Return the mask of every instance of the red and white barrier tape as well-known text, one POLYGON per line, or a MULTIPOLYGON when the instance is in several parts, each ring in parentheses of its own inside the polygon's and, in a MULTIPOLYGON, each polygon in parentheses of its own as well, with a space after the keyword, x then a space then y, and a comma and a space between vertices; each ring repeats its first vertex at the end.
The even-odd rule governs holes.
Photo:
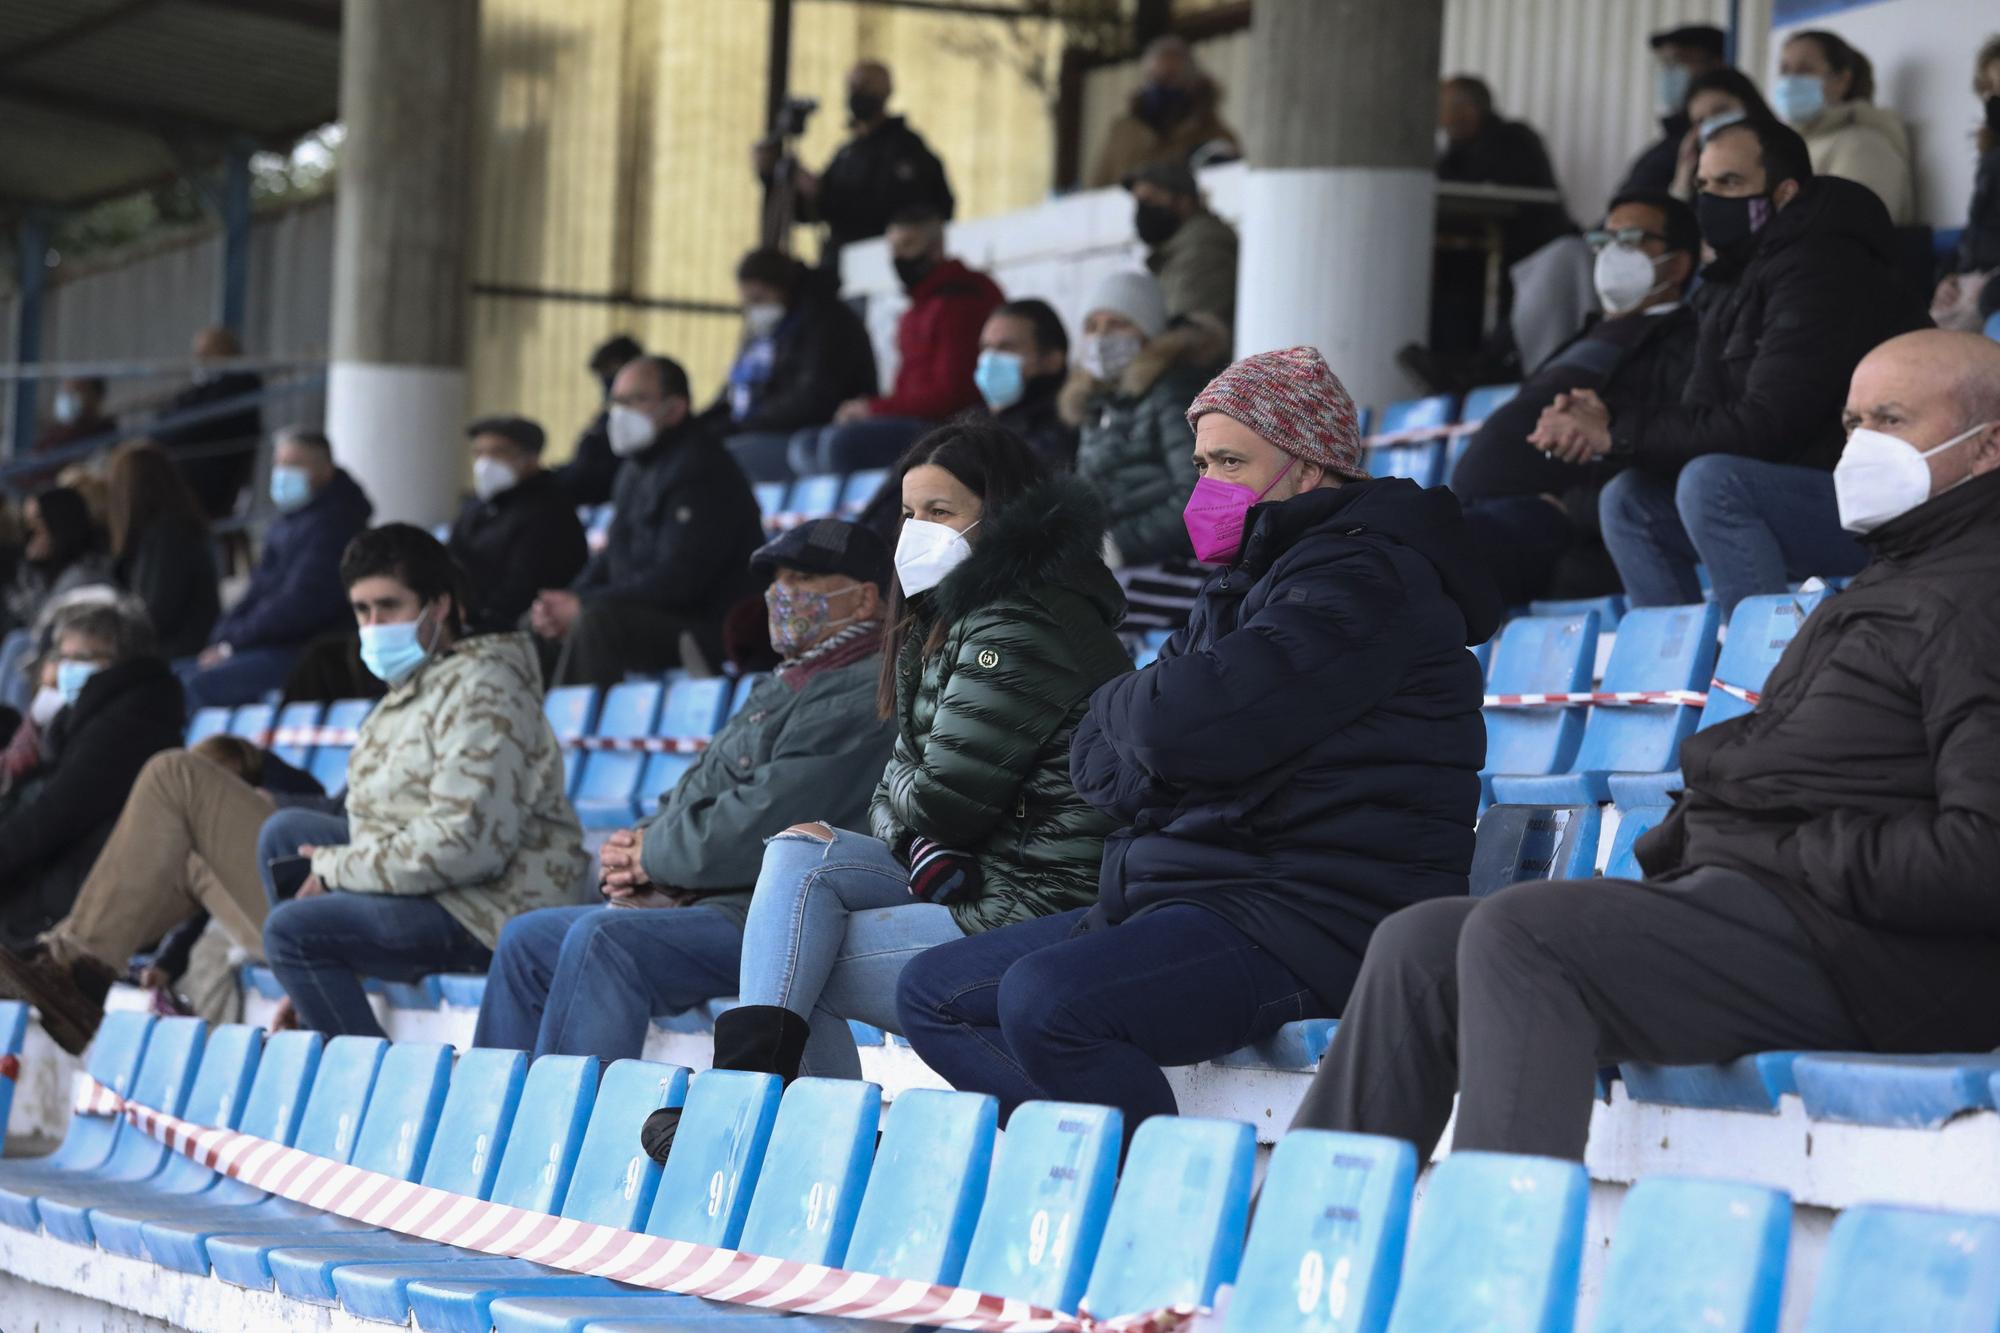
POLYGON ((0 1079, 11 1081, 18 1081, 20 1066, 19 1055, 11 1054, 0 1055, 0 1079))
POLYGON ((1761 700, 1761 692, 1730 684, 1718 679, 1712 679, 1710 686, 1711 691, 1718 691, 1748 703, 1754 708, 1761 700))
POLYGON ((1494 694, 1484 696, 1484 706, 1490 708, 1517 708, 1582 705, 1627 706, 1654 705, 1704 706, 1708 696, 1701 691, 1665 690, 1659 691, 1531 693, 1527 694, 1494 694))
POLYGON ((189 1158, 253 1187, 343 1218, 496 1256, 521 1258, 572 1273, 611 1278, 629 1285, 779 1311, 1003 1333, 1165 1333, 1183 1327, 1199 1313, 1187 1307, 1099 1321, 1086 1314, 1070 1315, 969 1289, 921 1283, 715 1248, 556 1217, 426 1187, 238 1132, 202 1126, 127 1100, 95 1080, 79 1074, 75 1110, 80 1114, 123 1117, 141 1132, 189 1158))
MULTIPOLYGON (((585 751, 619 751, 649 753, 695 754, 705 751, 710 742, 705 738, 671 737, 616 737, 571 736, 560 738, 564 748, 585 751)), ((275 745, 308 748, 324 746, 353 746, 358 743, 359 733, 352 729, 326 728, 280 728, 254 737, 257 744, 268 747, 275 745)))

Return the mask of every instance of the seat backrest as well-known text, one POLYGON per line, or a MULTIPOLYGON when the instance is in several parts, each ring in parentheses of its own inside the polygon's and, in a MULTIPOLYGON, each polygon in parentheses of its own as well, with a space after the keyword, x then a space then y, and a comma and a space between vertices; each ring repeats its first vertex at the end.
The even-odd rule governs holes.
POLYGON ((276 709, 273 705, 258 703, 239 706, 231 715, 229 734, 259 745, 265 744, 274 721, 276 709))
POLYGON ((373 709, 373 701, 365 699, 336 700, 328 706, 322 725, 343 730, 358 730, 373 709))
POLYGON ((731 1247, 737 1244, 760 1172, 780 1103, 783 1085, 775 1075, 712 1069, 691 1079, 671 1153, 664 1167, 645 1230, 653 1235, 705 1245, 731 1247))
POLYGON ((1519 383, 1484 386, 1472 389, 1466 394, 1460 413, 1460 422, 1465 423, 1480 423, 1518 394, 1521 387, 1519 383))
POLYGON ((544 700, 544 714, 563 749, 566 790, 573 791, 583 763, 583 752, 570 745, 574 740, 590 734, 596 723, 599 695, 597 687, 587 685, 560 686, 548 692, 544 700))
MULTIPOLYGON (((688 1087, 688 1070, 678 1066, 628 1059, 615 1062, 603 1076, 562 1199, 561 1216, 630 1230, 638 1227, 654 1204, 661 1171, 641 1147, 641 1128, 654 1109, 684 1105, 688 1087)), ((543 1056, 539 1064, 555 1057, 543 1056)))
POLYGON ((231 715, 230 709, 220 707, 204 707, 197 710, 191 718, 185 734, 186 744, 191 748, 209 737, 228 732, 231 715))
MULTIPOLYGON (((1662 690, 1705 690, 1714 673, 1720 608, 1713 601, 1690 606, 1645 608, 1628 611, 1621 620, 1606 668, 1602 689, 1607 692, 1662 690)), ((1693 706, 1592 707, 1571 770, 1581 772, 1661 772, 1677 765, 1679 742, 1695 728, 1699 711, 1693 706)))
POLYGON ((657 733, 666 738, 712 739, 729 703, 732 682, 724 677, 698 679, 684 678, 675 681, 666 695, 657 733))
POLYGON ((390 1043, 378 1037, 340 1036, 327 1041, 320 1055, 315 1076, 294 1141, 299 1150, 348 1162, 354 1151, 357 1134, 390 1043))
MULTIPOLYGON (((201 1018, 164 1018, 155 1023, 128 1095, 135 1102, 179 1117, 186 1108, 187 1098, 204 1049, 208 1026, 201 1018)), ((122 1123, 105 1170, 120 1176, 143 1176, 159 1170, 170 1150, 135 1125, 122 1123)))
POLYGON ((1533 880, 1589 878, 1593 872, 1601 828, 1601 814, 1598 806, 1556 807, 1521 805, 1494 805, 1480 815, 1469 887, 1473 897, 1485 896, 1514 883, 1533 880))
MULTIPOLYGON (((106 1014, 89 1048, 86 1069, 91 1078, 123 1096, 130 1092, 155 1021, 152 1015, 133 1011, 117 1011, 106 1014)), ((49 1164, 68 1170, 100 1168, 112 1150, 124 1122, 116 1117, 73 1115, 69 1118, 64 1139, 49 1164)))
POLYGON ((1569 1333, 1574 1321, 1589 1186, 1582 1164, 1546 1158, 1456 1150, 1436 1167, 1429 1178, 1422 1211, 1410 1245, 1390 1326, 1391 1333, 1427 1333, 1439 1329, 1477 1329, 1500 1333, 1569 1333))
MULTIPOLYGON (((18 1055, 25 1040, 28 1006, 24 1001, 0 1001, 0 1057, 18 1055)), ((4 1138, 11 1108, 11 1099, 16 1079, 0 1075, 0 1138, 4 1138)))
POLYGON ((990 1096, 925 1089, 902 1091, 891 1104, 842 1266, 917 1283, 955 1283, 959 1277, 987 1187, 997 1126, 997 1103, 990 1096))
MULTIPOLYGON (((331 744, 314 747, 308 770, 329 794, 343 790, 347 784, 347 762, 353 747, 347 744, 331 744)), ((321 725, 328 730, 357 731, 365 721, 373 706, 370 700, 340 700, 329 705, 321 725)))
POLYGON ((1393 402, 1383 407, 1380 420, 1373 427, 1375 433, 1384 435, 1419 429, 1448 426, 1452 422, 1454 401, 1452 395, 1444 394, 1393 402))
POLYGON ((661 753, 646 756, 645 766, 632 796, 642 815, 649 812, 659 800, 672 790, 697 761, 694 755, 661 753))
POLYGON ((536 1212, 554 1213, 570 1187, 580 1145, 597 1096, 599 1063, 595 1057, 550 1055, 535 1061, 527 1070, 511 1129, 505 1136, 490 1196, 495 1202, 536 1212))
POLYGON ((842 478, 836 474, 821 474, 800 478, 795 482, 788 497, 786 508, 792 518, 806 520, 835 514, 840 505, 842 478))
POLYGON ((489 1197, 502 1154, 501 1145, 510 1141, 527 1071, 527 1056, 519 1051, 472 1047, 456 1060, 434 1138, 425 1161, 421 1181, 426 1186, 483 1199, 489 1197))
POLYGON ((1778 1327, 1792 1213, 1790 1198, 1781 1191, 1727 1181, 1652 1177, 1633 1184, 1620 1204, 1616 1236, 1604 1277, 1594 1327, 1597 1333, 1632 1333, 1661 1328, 1738 1330, 1742 1333, 1775 1333, 1778 1327))
MULTIPOLYGON (((184 1103, 183 1117, 198 1124, 219 1128, 238 1128, 263 1044, 263 1030, 249 1025, 233 1024, 216 1027, 208 1032, 198 1066, 184 1103)), ((169 1151, 160 1175, 156 1179, 161 1190, 195 1189, 210 1180, 211 1169, 177 1151, 169 1151)))
POLYGON ((887 481, 891 470, 887 468, 878 468, 851 473, 843 484, 839 507, 841 514, 850 517, 858 516, 865 510, 876 494, 887 481))
MULTIPOLYGON (((279 731, 312 729, 318 727, 323 713, 323 705, 317 702, 301 701, 285 705, 278 714, 276 725, 279 731)), ((278 742, 275 737, 270 750, 286 763, 300 768, 307 763, 312 746, 292 741, 278 742)))
POLYGON ((291 1144, 298 1133, 302 1114, 320 1062, 323 1042, 319 1033, 297 1030, 269 1035, 263 1042, 254 1077, 237 1125, 244 1133, 283 1144, 291 1144))
POLYGON ((392 1044, 384 1056, 377 1085, 365 1111, 357 1137, 352 1162, 356 1167, 408 1179, 416 1179, 424 1164, 439 1123, 452 1072, 453 1047, 437 1043, 400 1042, 392 1044))
MULTIPOLYGON (((654 735, 664 690, 662 681, 626 681, 607 691, 595 734, 603 737, 636 738, 654 735)), ((629 800, 642 772, 646 756, 640 753, 599 751, 587 754, 577 786, 577 799, 616 802, 629 800)))
POLYGON ((783 510, 787 487, 785 482, 778 481, 756 483, 752 488, 764 521, 768 524, 783 510))
POLYGON ((785 1090, 738 1244, 748 1252, 806 1263, 838 1265, 844 1256, 871 1167, 881 1115, 881 1092, 875 1084, 845 1079, 800 1078, 785 1090))
MULTIPOLYGON (((1730 617, 1728 637, 1720 652, 1713 673, 1713 679, 1753 693, 1760 692, 1780 657, 1826 594, 1823 589, 1808 592, 1753 596, 1741 600, 1730 617)), ((1701 714, 1698 727, 1705 728, 1750 712, 1754 705, 1721 689, 1710 688, 1708 701, 1701 714)))
POLYGON ((1415 1173, 1415 1151, 1408 1142, 1378 1136, 1294 1129, 1275 1147, 1223 1327, 1226 1333, 1261 1333, 1282 1328, 1293 1333, 1370 1333, 1385 1326, 1397 1289, 1405 1247, 1415 1173))
POLYGON ((758 672, 744 676, 737 683, 729 708, 730 717, 741 711, 758 685, 767 678, 767 673, 758 672))
MULTIPOLYGON (((1563 693, 1589 690, 1598 636, 1598 617, 1588 612, 1571 617, 1518 617, 1505 626, 1493 654, 1488 687, 1493 694, 1563 693)), ((1487 756, 1484 773, 1539 774, 1567 771, 1580 741, 1586 709, 1580 708, 1487 709, 1487 756)))
POLYGON ((1443 440, 1426 440, 1371 448, 1365 453, 1370 474, 1374 477, 1405 477, 1427 487, 1441 484, 1445 457, 1445 446, 1443 440))
POLYGON ((1255 1133, 1246 1122, 1158 1115, 1141 1124, 1134 1138, 1083 1300, 1083 1308, 1102 1319, 1180 1305, 1209 1306, 1219 1285, 1235 1280, 1243 1246, 1255 1160, 1255 1133))
POLYGON ((1648 806, 1627 807, 1621 811, 1604 873, 1607 879, 1643 879, 1643 872, 1638 864, 1635 849, 1636 841, 1665 818, 1671 806, 1648 806))
POLYGON ((1081 1297, 1102 1238, 1116 1180, 1123 1123, 1119 1112, 1103 1106, 1029 1101, 1014 1111, 1001 1145, 960 1281, 964 1286, 1058 1310, 1074 1310, 1081 1297))
POLYGON ((1806 1333, 1852 1333, 1888 1329, 1927 1330, 1989 1330, 2000 1326, 2000 1217, 1867 1204, 1843 1210, 1832 1228, 1806 1326, 1806 1333))

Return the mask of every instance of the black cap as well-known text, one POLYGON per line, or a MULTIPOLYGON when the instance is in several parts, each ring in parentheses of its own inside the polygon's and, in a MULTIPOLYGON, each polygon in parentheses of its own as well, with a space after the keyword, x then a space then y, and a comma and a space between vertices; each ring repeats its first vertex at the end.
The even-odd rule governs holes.
POLYGON ((1717 59, 1725 57, 1726 36, 1722 29, 1707 25, 1691 25, 1654 33, 1649 40, 1650 48, 1657 50, 1665 46, 1680 46, 1699 50, 1717 59))
POLYGON ((789 529, 756 550, 751 557, 751 570, 767 575, 777 566, 809 573, 838 574, 885 588, 890 564, 888 551, 881 538, 872 529, 836 518, 819 518, 789 529))
POLYGON ((1166 159, 1148 163, 1128 173, 1121 184, 1129 191, 1138 183, 1146 183, 1181 196, 1199 196, 1200 190, 1196 177, 1186 161, 1177 159, 1166 159))
POLYGON ((484 434, 497 435, 510 441, 531 453, 539 455, 543 451, 546 441, 545 430, 537 423, 524 417, 509 414, 476 419, 465 429, 468 438, 484 434))

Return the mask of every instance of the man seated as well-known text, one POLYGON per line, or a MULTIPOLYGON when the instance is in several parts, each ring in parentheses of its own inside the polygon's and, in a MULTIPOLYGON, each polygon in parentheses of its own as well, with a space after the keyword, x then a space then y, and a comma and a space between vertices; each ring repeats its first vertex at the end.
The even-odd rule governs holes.
POLYGON ((1712 260, 1693 300, 1699 321, 1695 362, 1678 405, 1618 409, 1587 388, 1561 397, 1546 413, 1531 442, 1572 464, 1606 458, 1625 467, 1603 490, 1599 508, 1603 535, 1633 605, 1683 605, 1703 600, 1694 565, 1705 563, 1725 616, 1745 596, 1782 592, 1793 579, 1854 573, 1867 556, 1839 522, 1832 469, 1840 451, 1840 389, 1870 347, 1929 322, 1897 269, 1895 233, 1881 199, 1853 181, 1814 175, 1805 142, 1794 130, 1769 120, 1744 120, 1714 131, 1701 151, 1696 209, 1712 260))
POLYGON ((366 525, 374 506, 362 489, 334 460, 330 440, 318 431, 295 427, 279 435, 274 452, 270 483, 271 498, 280 513, 265 530, 263 550, 242 598, 218 622, 200 656, 174 665, 187 693, 189 711, 206 706, 234 706, 257 701, 282 686, 306 644, 320 634, 344 627, 348 612, 338 573, 341 552, 366 525))
POLYGON ((753 567, 772 582, 766 593, 770 638, 785 660, 725 725, 648 821, 613 835, 601 855, 603 906, 555 906, 514 919, 500 935, 473 1044, 618 1059, 641 1055, 649 1019, 736 992, 743 923, 760 868, 765 838, 803 819, 859 820, 890 752, 894 724, 878 715, 875 705, 888 553, 872 531, 836 519, 823 519, 790 530, 754 554, 753 567))
POLYGON ((1137 236, 1148 249, 1146 264, 1159 280, 1169 320, 1182 320, 1199 313, 1213 316, 1224 328, 1234 328, 1239 240, 1236 230, 1208 209, 1194 174, 1184 162, 1155 163, 1133 173, 1125 183, 1135 202, 1134 223, 1137 236))
POLYGON ((931 427, 980 402, 974 377, 982 325, 1005 298, 992 279, 945 254, 945 216, 933 203, 915 203, 898 211, 885 233, 896 271, 911 301, 896 330, 899 361, 894 385, 887 395, 851 398, 837 409, 830 427, 794 436, 788 457, 794 474, 801 476, 887 467, 931 427))
POLYGON ((446 546, 465 572, 473 594, 467 617, 475 634, 514 630, 542 589, 569 585, 589 559, 585 536, 569 496, 540 463, 546 436, 538 423, 518 416, 496 416, 474 421, 467 429, 471 451, 474 495, 463 504, 446 546))
POLYGON ((619 333, 595 348, 588 363, 588 371, 599 386, 604 405, 579 434, 569 461, 553 471, 555 477, 573 505, 593 506, 609 502, 621 459, 611 450, 608 432, 609 402, 612 383, 625 365, 645 354, 642 345, 629 335, 619 333))
POLYGON ((1067 471, 1073 467, 1077 448, 1077 430, 1061 418, 1057 401, 1068 372, 1069 340, 1058 313, 1043 300, 1026 299, 1004 303, 987 320, 980 334, 980 354, 975 373, 977 387, 995 421, 1025 441, 1050 471, 1067 471))
POLYGON ((1764 1050, 1983 1051, 2000 1042, 2000 922, 1992 886, 2000 844, 2000 628, 1991 591, 2000 584, 2000 346, 1972 335, 1925 330, 1886 342, 1856 368, 1843 419, 1850 435, 1836 472, 1841 518, 1876 558, 1845 591, 1823 603, 1783 654, 1754 711, 1682 742, 1686 794, 1637 847, 1646 880, 1523 882, 1484 899, 1457 898, 1409 908, 1379 929, 1336 1035, 1294 1124, 1408 1138, 1427 1161, 1459 1096, 1454 1148, 1583 1158, 1597 1068, 1610 1062, 1710 1063, 1764 1050))
POLYGON ((1465 505, 1467 525, 1509 605, 1521 605, 1540 597, 1584 597, 1618 591, 1618 581, 1598 534, 1598 496, 1617 463, 1601 458, 1579 467, 1553 458, 1530 441, 1543 411, 1569 392, 1590 388, 1621 413, 1678 403, 1694 358, 1696 315, 1682 297, 1699 263, 1700 233, 1692 208, 1663 191, 1629 191, 1613 201, 1601 229, 1588 237, 1597 251, 1595 285, 1604 314, 1535 369, 1517 396, 1493 412, 1473 435, 1451 478, 1451 488, 1465 505))
POLYGON ((762 540, 762 517, 750 486, 710 427, 690 416, 688 379, 680 365, 665 357, 643 356, 627 364, 614 381, 609 429, 612 446, 624 461, 615 487, 613 516, 606 544, 566 589, 544 589, 529 611, 529 625, 543 641, 542 659, 557 683, 617 684, 629 672, 656 672, 683 665, 684 636, 700 658, 684 664, 706 672, 720 664, 722 621, 737 598, 749 592, 748 558, 762 540))
POLYGON ((193 341, 192 352, 200 367, 189 385, 175 394, 162 411, 161 424, 150 431, 153 441, 174 455, 189 486, 212 521, 232 516, 241 492, 254 471, 257 442, 263 431, 262 411, 252 401, 217 415, 206 414, 223 403, 245 399, 263 389, 263 378, 253 371, 220 368, 215 363, 241 357, 242 347, 234 332, 222 326, 199 330, 193 341))
POLYGON ((1186 519, 1196 556, 1220 568, 1154 666, 1099 686, 1075 735, 1070 765, 1077 792, 1122 827, 1105 840, 1099 905, 977 934, 918 955, 902 972, 896 1005, 904 1033, 925 1061, 958 1088, 997 1095, 1005 1111, 1038 1097, 1120 1106, 1129 1133, 1146 1117, 1176 1111, 1162 1067, 1208 1060, 1304 1017, 1340 1015, 1376 923, 1409 903, 1465 893, 1484 744, 1480 670, 1465 646, 1489 638, 1502 614, 1497 592, 1468 546, 1455 499, 1402 478, 1367 479, 1351 398, 1311 347, 1254 355, 1225 371, 1188 408, 1199 480, 1186 519))
POLYGON ((1194 166, 1231 161, 1242 155, 1237 135, 1222 119, 1218 108, 1223 91, 1200 67, 1185 39, 1171 34, 1154 39, 1147 47, 1142 58, 1140 87, 1134 92, 1126 109, 1109 127, 1084 186, 1092 190, 1125 183, 1132 173, 1154 163, 1194 166))

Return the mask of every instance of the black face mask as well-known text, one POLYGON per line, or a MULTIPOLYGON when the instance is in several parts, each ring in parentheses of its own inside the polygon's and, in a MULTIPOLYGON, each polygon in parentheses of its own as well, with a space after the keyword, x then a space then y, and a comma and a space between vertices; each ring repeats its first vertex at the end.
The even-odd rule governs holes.
POLYGON ((847 103, 851 118, 857 125, 871 122, 881 115, 886 105, 886 98, 875 94, 859 91, 849 92, 847 103))
POLYGON ((1775 202, 1767 195, 1724 197, 1704 192, 1696 197, 1695 208, 1702 235, 1719 259, 1732 258, 1746 253, 1757 235, 1775 214, 1775 202))
POLYGON ((1174 235, 1181 226, 1182 220, 1174 210, 1163 205, 1140 202, 1135 207, 1135 230, 1140 240, 1150 248, 1161 246, 1174 235))
POLYGON ((1191 101, 1189 94, 1177 86, 1148 84, 1141 89, 1138 96, 1138 112, 1141 118, 1157 130, 1169 125, 1185 113, 1191 101))
POLYGON ((913 257, 896 257, 893 262, 896 272, 906 290, 912 290, 926 278, 935 266, 936 262, 929 254, 913 257))

